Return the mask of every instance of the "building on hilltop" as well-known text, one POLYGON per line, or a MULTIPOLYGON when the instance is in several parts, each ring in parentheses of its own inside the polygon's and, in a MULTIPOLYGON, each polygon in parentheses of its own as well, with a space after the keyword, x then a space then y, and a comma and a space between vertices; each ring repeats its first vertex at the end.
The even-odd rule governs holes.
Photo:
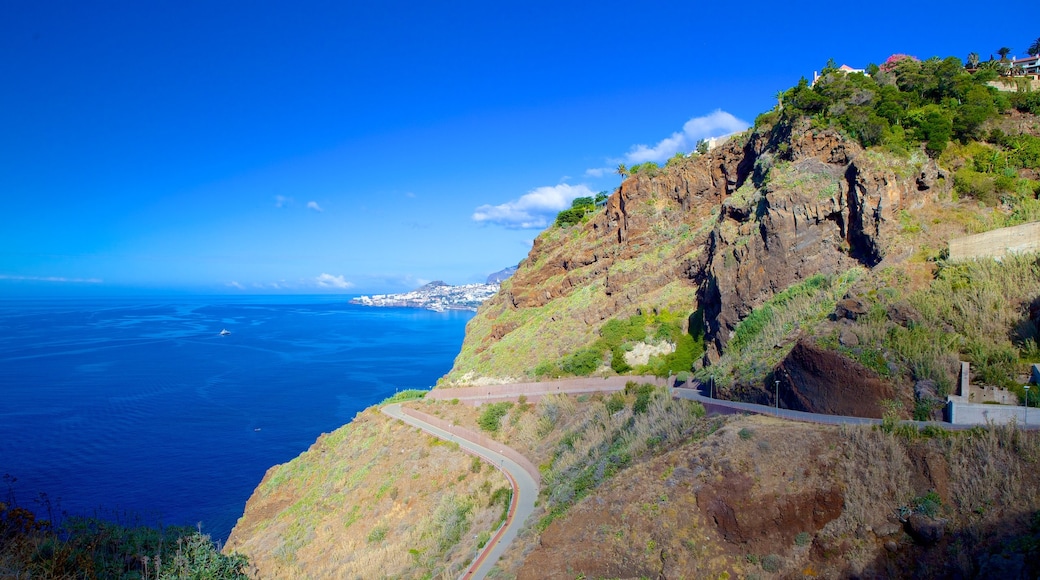
POLYGON ((1017 59, 1012 59, 1011 64, 1011 70, 1016 74, 1028 75, 1040 77, 1040 55, 1017 59))
MULTIPOLYGON (((856 73, 866 74, 865 69, 857 69, 843 63, 837 70, 845 74, 856 73)), ((812 82, 810 86, 814 86, 817 81, 821 76, 818 71, 813 71, 813 78, 812 82)))

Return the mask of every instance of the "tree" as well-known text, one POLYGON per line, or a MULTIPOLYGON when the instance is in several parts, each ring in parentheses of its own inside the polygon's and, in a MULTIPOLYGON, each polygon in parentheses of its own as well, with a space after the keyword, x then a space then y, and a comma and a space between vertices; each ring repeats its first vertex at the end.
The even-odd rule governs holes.
POLYGON ((622 181, 626 179, 630 174, 628 169, 625 164, 622 163, 618 165, 616 172, 618 174, 621 176, 622 181))
POLYGON ((1040 55, 1040 36, 1029 46, 1027 53, 1031 56, 1036 56, 1040 55))
POLYGON ((774 96, 777 100, 778 104, 778 108, 782 110, 783 108, 783 101, 784 91, 780 90, 777 90, 774 96))
POLYGON ((980 59, 978 54, 974 52, 969 53, 967 58, 968 68, 974 69, 978 68, 979 63, 980 59))
POLYGON ((1000 60, 1003 61, 1007 60, 1007 56, 1011 51, 1011 49, 1007 47, 1001 47, 997 52, 1000 56, 1000 60))

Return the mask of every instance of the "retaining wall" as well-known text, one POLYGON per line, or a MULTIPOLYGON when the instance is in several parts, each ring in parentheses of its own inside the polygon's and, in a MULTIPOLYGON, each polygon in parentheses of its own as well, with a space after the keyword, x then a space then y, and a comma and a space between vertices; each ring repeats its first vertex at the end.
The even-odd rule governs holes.
POLYGON ((458 437, 499 452, 522 467, 536 482, 540 483, 540 474, 536 466, 523 455, 486 435, 450 423, 438 417, 413 409, 401 406, 401 410, 405 414, 421 420, 449 432, 458 437))
POLYGON ((1040 221, 1026 224, 994 230, 949 241, 949 260, 963 260, 982 257, 993 258, 998 258, 1011 253, 1024 253, 1040 251, 1040 221))
POLYGON ((950 423, 966 425, 1005 424, 1014 422, 1021 426, 1030 424, 1035 425, 1040 424, 1040 408, 1035 407, 1028 409, 1028 423, 1027 419, 1027 409, 1023 406, 995 405, 961 402, 950 398, 947 405, 947 418, 950 423))

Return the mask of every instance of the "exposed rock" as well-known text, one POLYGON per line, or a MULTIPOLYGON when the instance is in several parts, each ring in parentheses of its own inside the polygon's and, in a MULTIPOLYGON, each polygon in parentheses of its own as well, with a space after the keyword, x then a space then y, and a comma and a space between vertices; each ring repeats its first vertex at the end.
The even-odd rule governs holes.
POLYGON ((869 311, 869 307, 861 300, 853 298, 846 298, 838 302, 835 311, 835 318, 840 319, 845 318, 851 320, 855 320, 869 311))
POLYGON ((945 534, 946 520, 934 518, 918 513, 914 513, 907 520, 906 525, 907 531, 916 542, 922 545, 933 545, 943 538, 945 534))
POLYGON ((926 379, 915 382, 914 389, 915 398, 919 400, 939 400, 938 392, 935 381, 930 379, 926 379))
MULTIPOLYGON (((532 250, 497 296, 486 302, 468 329, 463 348, 448 379, 478 368, 491 373, 515 375, 589 345, 606 319, 629 316, 648 300, 676 309, 703 309, 705 334, 704 365, 715 363, 741 320, 778 292, 815 274, 837 274, 857 265, 871 267, 881 262, 898 236, 900 210, 924 206, 932 200, 939 171, 930 160, 919 168, 921 184, 902 175, 906 168, 874 151, 866 152, 834 130, 814 130, 805 122, 733 138, 707 154, 686 159, 655 170, 642 171, 624 181, 587 223, 547 230, 535 240, 532 250), (514 311, 550 307, 560 303, 561 315, 525 316, 514 311), (554 337, 535 345, 518 337, 534 335, 554 337), (512 323, 487 324, 481 319, 510 318, 512 323), (583 292, 580 300, 568 302, 575 292, 583 292), (533 327, 519 332, 511 324, 533 327)), ((850 297, 835 314, 853 320, 869 309, 863 301, 850 297)), ((913 320, 910 310, 893 312, 896 319, 913 320)))
POLYGON ((780 389, 781 407, 816 413, 881 418, 883 410, 880 401, 895 398, 895 392, 892 386, 866 367, 835 352, 821 349, 806 341, 799 341, 778 369, 777 375, 781 382, 780 389))
POLYGON ((770 494, 752 499, 751 480, 742 474, 732 473, 723 484, 703 487, 697 494, 697 504, 716 526, 725 540, 735 544, 753 544, 758 550, 775 550, 792 542, 797 534, 808 530, 817 531, 840 515, 844 506, 844 499, 839 488, 814 490, 779 496, 770 494))
POLYGON ((626 363, 632 366, 644 365, 648 363, 650 358, 655 355, 664 355, 675 351, 675 344, 665 341, 655 344, 649 344, 642 342, 635 344, 632 350, 625 353, 624 356, 626 363))
POLYGON ((898 302, 889 306, 888 313, 889 319, 899 325, 906 326, 912 322, 920 322, 920 316, 914 308, 905 302, 898 302))
POLYGON ((899 524, 892 522, 886 522, 874 528, 874 532, 877 537, 882 538, 896 535, 902 533, 903 529, 899 524))
POLYGON ((848 328, 842 328, 839 334, 839 342, 842 346, 849 347, 856 347, 859 343, 859 337, 855 332, 848 328))

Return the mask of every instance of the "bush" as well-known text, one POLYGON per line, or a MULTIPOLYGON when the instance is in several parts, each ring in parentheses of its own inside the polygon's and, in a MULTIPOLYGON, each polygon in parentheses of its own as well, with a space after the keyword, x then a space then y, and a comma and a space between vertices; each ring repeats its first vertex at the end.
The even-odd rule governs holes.
POLYGON ((401 391, 390 397, 382 401, 379 405, 384 405, 412 400, 421 399, 426 395, 428 391, 415 389, 409 389, 407 390, 401 391))
POLYGON ((244 571, 248 564, 246 557, 239 554, 223 555, 208 536, 193 528, 172 526, 159 529, 146 526, 126 526, 96 518, 70 517, 59 525, 37 518, 31 511, 8 503, 0 502, 0 559, 5 577, 44 578, 132 578, 155 577, 163 580, 216 578, 248 579, 244 571), (155 563, 158 568, 145 563, 155 563))
POLYGON ((933 490, 922 496, 916 497, 911 504, 914 511, 929 517, 936 517, 943 504, 941 497, 933 490))
POLYGON ((638 414, 645 413, 649 407, 649 404, 656 388, 653 384, 645 383, 635 388, 636 398, 633 404, 633 413, 638 414))
POLYGON ((595 348, 591 348, 582 349, 563 359, 560 365, 560 369, 563 373, 578 376, 588 376, 598 369, 603 363, 603 351, 595 348))
POLYGON ((771 554, 763 557, 761 560, 761 566, 764 571, 772 573, 776 573, 780 571, 783 563, 782 559, 777 554, 771 554))
POLYGON ((512 402, 502 402, 498 403, 486 404, 483 411, 477 420, 478 425, 482 430, 494 433, 499 430, 502 417, 506 415, 513 404, 512 402))
POLYGON ((387 534, 389 529, 387 525, 381 524, 373 528, 367 537, 367 543, 373 543, 380 542, 384 540, 387 534))
POLYGON ((625 396, 618 392, 613 393, 606 399, 605 404, 608 413, 612 415, 624 409, 625 405, 625 396))

